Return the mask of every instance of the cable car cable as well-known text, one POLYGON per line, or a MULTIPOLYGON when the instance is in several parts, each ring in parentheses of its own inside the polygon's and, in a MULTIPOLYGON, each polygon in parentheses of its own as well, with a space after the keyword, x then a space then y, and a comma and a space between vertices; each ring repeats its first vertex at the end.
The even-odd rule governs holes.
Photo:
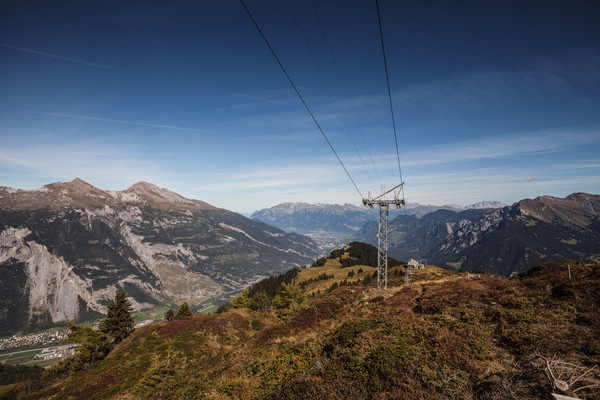
POLYGON ((239 0, 256 28, 274 57, 298 96, 313 120, 315 124, 323 136, 349 178, 362 199, 363 197, 361 192, 337 153, 310 109, 306 102, 293 82, 290 76, 277 56, 274 50, 269 43, 250 11, 247 7, 243 0, 239 0))
POLYGON ((392 99, 389 78, 386 55, 384 44, 379 4, 379 0, 376 0, 376 4, 380 35, 383 56, 384 64, 387 86, 389 101, 390 109, 392 120, 395 142, 397 157, 398 166, 399 170, 400 182, 403 182, 399 155, 398 144, 394 114, 392 103, 392 99))

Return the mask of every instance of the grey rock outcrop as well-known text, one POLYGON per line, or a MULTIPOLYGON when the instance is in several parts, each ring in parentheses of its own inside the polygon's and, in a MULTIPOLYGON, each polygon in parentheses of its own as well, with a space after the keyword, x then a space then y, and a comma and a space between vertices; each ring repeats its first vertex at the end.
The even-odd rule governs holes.
POLYGON ((194 303, 224 292, 239 289, 263 277, 311 262, 318 253, 318 246, 307 237, 286 233, 273 227, 197 200, 187 199, 173 192, 142 181, 123 191, 104 191, 76 178, 73 182, 50 184, 34 191, 0 187, 0 335, 46 327, 61 323, 99 317, 106 311, 106 306, 118 290, 125 289, 137 311, 184 300, 194 303))

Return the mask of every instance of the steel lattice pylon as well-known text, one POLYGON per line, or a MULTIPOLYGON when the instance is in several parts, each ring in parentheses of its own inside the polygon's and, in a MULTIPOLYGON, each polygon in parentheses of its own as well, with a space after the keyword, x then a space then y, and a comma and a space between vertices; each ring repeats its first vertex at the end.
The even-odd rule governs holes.
POLYGON ((401 184, 375 198, 363 199, 363 204, 373 208, 376 203, 379 207, 378 240, 378 260, 377 283, 377 287, 387 289, 388 263, 388 235, 389 205, 394 204, 398 208, 405 204, 405 200, 398 198, 404 183, 401 184), (382 199, 385 195, 395 190, 398 189, 398 191, 394 193, 394 200, 388 200, 382 199))
POLYGON ((378 242, 378 259, 377 286, 379 289, 382 285, 387 290, 388 256, 387 258, 388 247, 388 226, 389 208, 389 204, 384 204, 386 205, 379 204, 379 219, 378 242))

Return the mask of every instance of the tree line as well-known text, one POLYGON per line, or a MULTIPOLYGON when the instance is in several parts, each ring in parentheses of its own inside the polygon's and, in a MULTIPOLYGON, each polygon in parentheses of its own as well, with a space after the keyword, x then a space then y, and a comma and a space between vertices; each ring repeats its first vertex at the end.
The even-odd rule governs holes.
MULTIPOLYGON (((341 268, 346 268, 357 265, 363 265, 373 267, 378 267, 378 249, 369 244, 361 242, 352 242, 343 248, 334 250, 333 250, 328 257, 321 257, 311 264, 311 268, 324 266, 328 259, 336 260, 341 263, 341 268), (347 258, 343 256, 347 254, 347 258)), ((388 265, 390 268, 398 265, 404 264, 404 262, 388 257, 388 265)))
POLYGON ((107 316, 99 324, 97 330, 91 327, 69 323, 69 331, 66 338, 67 343, 78 343, 73 355, 46 369, 42 376, 42 380, 50 382, 61 379, 76 371, 88 368, 96 362, 106 357, 112 348, 129 336, 134 328, 133 308, 124 291, 120 291, 110 303, 107 310, 107 316))

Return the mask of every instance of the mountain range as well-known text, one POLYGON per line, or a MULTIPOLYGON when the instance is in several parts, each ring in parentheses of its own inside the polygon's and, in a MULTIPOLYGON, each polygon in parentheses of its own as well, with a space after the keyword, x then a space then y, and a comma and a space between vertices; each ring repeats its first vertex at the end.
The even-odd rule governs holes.
POLYGON ((149 183, 140 182, 123 191, 108 191, 97 188, 79 179, 64 183, 53 183, 34 190, 28 190, 0 187, 0 335, 36 329, 63 323, 67 320, 79 321, 100 316, 105 312, 106 306, 118 290, 125 289, 137 311, 184 300, 194 302, 225 292, 239 289, 261 278, 312 262, 319 253, 317 244, 307 237, 285 231, 198 200, 192 200, 149 183))
MULTIPOLYGON (((389 223, 389 256, 401 259, 416 258, 426 259, 428 263, 466 271, 478 270, 507 276, 540 263, 563 257, 591 263, 600 261, 600 195, 575 193, 563 198, 544 196, 533 199, 524 199, 510 206, 496 209, 473 209, 462 211, 439 210, 422 216, 399 216, 389 223)), ((367 242, 376 243, 377 224, 372 222, 364 226, 358 237, 367 242)))
MULTIPOLYGON (((297 232, 306 232, 315 237, 320 233, 343 237, 343 242, 360 241, 377 245, 376 212, 348 204, 340 205, 288 203, 254 213, 251 219, 198 200, 191 200, 150 183, 140 182, 123 191, 101 190, 79 179, 64 183, 53 183, 32 191, 0 187, 0 335, 63 324, 67 320, 79 321, 100 317, 118 290, 125 289, 137 310, 183 301, 198 302, 219 294, 238 290, 266 276, 310 263, 324 251, 314 240, 297 233, 288 233, 272 224, 297 232)), ((408 203, 407 212, 398 210, 391 214, 389 228, 389 256, 405 261, 414 258, 455 270, 478 270, 507 276, 536 264, 563 257, 585 262, 599 262, 600 255, 600 195, 575 193, 563 199, 548 196, 522 200, 508 207, 496 202, 484 202, 461 208, 450 206, 424 206, 408 203)))
MULTIPOLYGON (((313 236, 324 232, 342 234, 354 234, 362 229, 365 224, 377 219, 377 212, 366 207, 349 204, 311 204, 299 202, 294 204, 289 202, 253 212, 250 218, 264 222, 290 232, 295 232, 313 236)), ((431 205, 424 205, 417 203, 407 203, 406 210, 389 209, 392 218, 405 213, 411 215, 424 215, 439 210, 461 211, 471 209, 501 208, 507 205, 495 201, 484 201, 463 207, 456 205, 445 205, 441 206, 431 205)))
MULTIPOLYGON (((510 206, 494 201, 486 201, 463 207, 455 205, 436 206, 407 203, 406 210, 390 209, 389 238, 389 256, 405 261, 412 258, 453 269, 480 270, 506 276, 543 262, 562 257, 566 257, 584 262, 599 262, 600 252, 600 195, 575 193, 565 198, 544 196, 533 199, 524 199, 510 206)), ((328 249, 353 241, 361 241, 377 245, 378 219, 377 211, 348 204, 341 205, 294 203, 284 203, 274 207, 257 211, 251 217, 288 231, 305 233, 328 249)))

